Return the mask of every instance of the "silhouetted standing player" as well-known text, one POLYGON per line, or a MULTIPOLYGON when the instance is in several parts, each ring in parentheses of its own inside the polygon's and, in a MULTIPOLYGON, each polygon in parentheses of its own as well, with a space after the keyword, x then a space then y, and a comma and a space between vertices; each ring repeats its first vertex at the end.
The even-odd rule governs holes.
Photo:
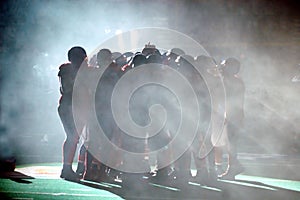
POLYGON ((223 79, 225 87, 226 95, 226 116, 228 136, 229 143, 228 148, 228 167, 225 173, 221 175, 221 178, 234 179, 235 176, 243 171, 243 168, 239 162, 237 158, 237 145, 239 137, 243 128, 244 112, 244 100, 245 86, 243 81, 237 75, 240 70, 240 63, 237 59, 233 58, 227 58, 222 64, 223 74, 224 78, 223 79))
POLYGON ((60 177, 65 179, 74 181, 79 180, 80 176, 75 173, 72 168, 72 165, 76 150, 79 139, 79 134, 76 129, 72 109, 72 102, 73 88, 76 75, 79 69, 82 64, 87 64, 87 59, 86 51, 81 47, 76 46, 71 48, 68 52, 68 60, 71 62, 63 64, 59 67, 59 71, 58 75, 60 80, 61 88, 60 86, 61 97, 59 103, 58 112, 66 134, 66 138, 63 144, 63 168, 60 177))

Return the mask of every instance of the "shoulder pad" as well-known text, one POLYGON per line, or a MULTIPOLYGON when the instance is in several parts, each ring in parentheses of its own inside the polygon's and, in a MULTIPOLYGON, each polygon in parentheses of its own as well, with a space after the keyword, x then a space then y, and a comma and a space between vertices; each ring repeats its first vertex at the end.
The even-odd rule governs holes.
POLYGON ((58 76, 62 76, 61 75, 68 72, 69 70, 70 72, 71 67, 71 63, 63 63, 65 64, 60 65, 59 69, 58 76))
POLYGON ((71 63, 65 63, 61 65, 60 64, 59 70, 65 69, 66 67, 70 67, 71 65, 71 63))

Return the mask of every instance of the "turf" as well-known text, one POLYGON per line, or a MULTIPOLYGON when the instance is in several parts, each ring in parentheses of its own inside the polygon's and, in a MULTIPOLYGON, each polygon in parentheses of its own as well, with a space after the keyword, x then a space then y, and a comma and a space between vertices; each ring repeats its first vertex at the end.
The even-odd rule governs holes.
POLYGON ((110 199, 117 200, 122 198, 110 192, 105 190, 101 190, 90 187, 80 184, 63 180, 55 179, 36 179, 24 180, 17 182, 17 180, 5 179, 1 179, 0 181, 1 191, 0 189, 1 198, 14 199, 26 198, 31 199, 76 199, 110 199))
POLYGON ((0 173, 0 199, 79 199, 121 199, 136 200, 147 199, 151 200, 158 199, 196 199, 231 199, 235 200, 244 199, 264 199, 268 200, 291 199, 300 200, 300 181, 243 174, 237 176, 235 181, 219 180, 212 185, 205 185, 192 181, 182 185, 173 185, 169 183, 164 184, 151 182, 140 182, 137 180, 122 184, 116 183, 112 184, 100 182, 96 182, 82 181, 78 183, 66 181, 59 178, 61 167, 61 163, 38 163, 40 164, 18 166, 14 172, 8 173, 0 173))

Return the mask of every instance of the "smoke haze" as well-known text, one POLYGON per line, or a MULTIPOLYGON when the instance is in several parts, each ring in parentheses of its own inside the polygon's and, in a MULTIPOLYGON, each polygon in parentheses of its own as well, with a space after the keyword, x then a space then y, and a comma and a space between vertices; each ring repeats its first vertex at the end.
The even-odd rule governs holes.
MULTIPOLYGON (((58 66, 67 60, 67 51, 73 46, 81 45, 87 50, 88 54, 93 52, 99 45, 118 33, 125 32, 136 28, 151 27, 169 28, 184 33, 200 43, 211 56, 218 62, 229 57, 236 57, 242 62, 242 70, 240 74, 244 81, 246 86, 245 112, 246 116, 246 134, 243 141, 244 147, 241 151, 256 151, 258 146, 260 151, 271 153, 299 153, 300 113, 298 104, 300 96, 300 84, 291 82, 292 77, 296 75, 300 61, 300 20, 297 8, 297 1, 238 1, 234 0, 228 1, 215 0, 211 1, 181 1, 177 0, 149 1, 124 1, 118 0, 106 1, 90 0, 83 2, 79 1, 57 0, 51 1, 45 0, 37 1, 21 0, 19 1, 5 1, 1 3, 1 48, 0 89, 1 95, 0 122, 5 128, 5 134, 13 143, 12 147, 20 157, 20 162, 29 162, 33 159, 40 161, 47 159, 59 160, 64 133, 57 114, 57 108, 59 96, 58 66)), ((160 44, 154 44, 159 48, 160 44)))

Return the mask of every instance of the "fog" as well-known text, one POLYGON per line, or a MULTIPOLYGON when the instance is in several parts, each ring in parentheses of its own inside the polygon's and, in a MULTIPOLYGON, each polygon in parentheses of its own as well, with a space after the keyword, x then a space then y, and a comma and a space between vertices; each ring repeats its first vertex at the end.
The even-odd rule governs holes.
MULTIPOLYGON (((44 0, 38 1, 20 0, 22 1, 5 1, 1 6, 1 80, 0 84, 1 104, 0 122, 5 129, 1 135, 11 141, 9 145, 17 155, 20 163, 35 161, 55 160, 59 162, 61 155, 61 145, 64 138, 64 132, 57 113, 57 108, 59 96, 59 84, 57 75, 59 65, 67 61, 67 52, 72 46, 79 45, 84 47, 89 54, 116 34, 137 28, 150 27, 157 27, 168 28, 185 34, 201 44, 208 53, 218 62, 229 57, 236 57, 242 62, 242 69, 240 74, 246 85, 245 107, 246 121, 246 131, 243 142, 242 152, 255 152, 293 154, 299 153, 299 132, 300 112, 298 104, 300 93, 300 83, 290 81, 298 73, 300 60, 300 19, 295 6, 297 1, 223 1, 219 0, 207 1, 171 1, 167 0, 159 1, 123 1, 119 0, 105 1, 89 0, 83 3, 79 1, 48 1, 44 0)), ((155 44, 158 48, 161 44, 155 44)))

